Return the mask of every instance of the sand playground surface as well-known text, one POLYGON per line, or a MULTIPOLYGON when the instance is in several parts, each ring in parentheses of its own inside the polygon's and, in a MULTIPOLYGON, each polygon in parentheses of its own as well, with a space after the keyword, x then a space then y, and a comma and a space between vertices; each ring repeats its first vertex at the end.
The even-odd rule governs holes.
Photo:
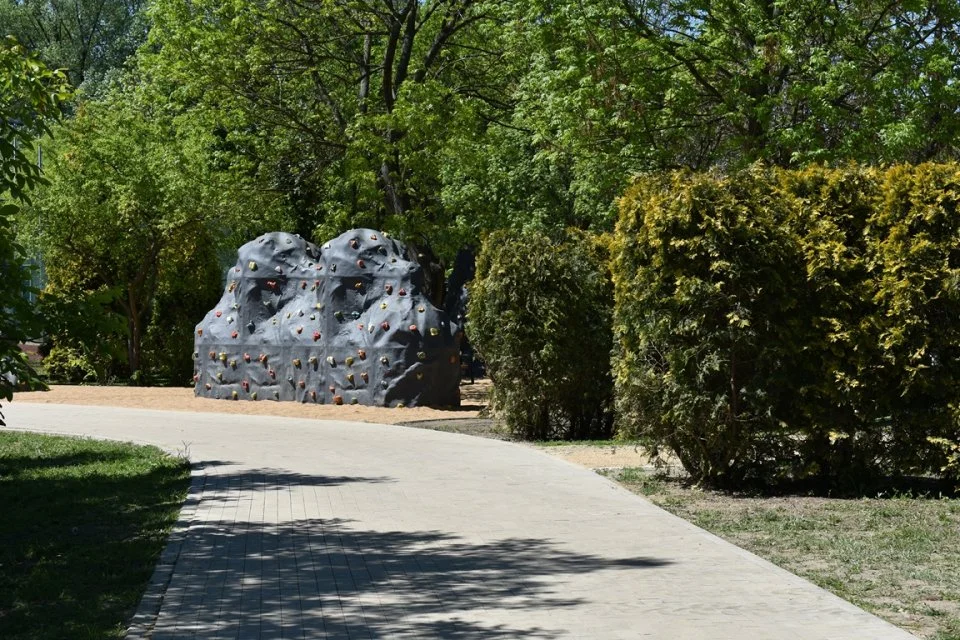
MULTIPOLYGON (((108 406, 154 410, 221 413, 364 422, 393 425, 400 424, 490 437, 495 428, 490 426, 493 421, 483 419, 479 413, 487 406, 491 387, 490 380, 479 380, 474 383, 461 383, 461 407, 454 409, 437 409, 425 407, 390 408, 355 405, 322 405, 291 402, 214 400, 196 397, 192 388, 164 388, 156 387, 52 385, 49 391, 16 393, 13 403, 27 403, 108 406)), ((632 445, 611 444, 602 446, 572 445, 537 447, 547 453, 590 468, 616 468, 644 466, 649 462, 643 451, 632 445)))

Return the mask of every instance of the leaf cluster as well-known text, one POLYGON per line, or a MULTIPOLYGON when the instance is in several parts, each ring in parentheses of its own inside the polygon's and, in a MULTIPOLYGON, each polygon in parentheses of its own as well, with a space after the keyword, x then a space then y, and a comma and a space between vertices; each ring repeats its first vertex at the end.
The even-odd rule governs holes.
POLYGON ((929 439, 956 436, 960 359, 960 336, 950 319, 960 312, 957 282, 959 228, 955 213, 960 190, 958 166, 926 164, 885 169, 812 167, 802 171, 772 170, 759 166, 730 175, 679 172, 641 178, 622 200, 613 271, 616 290, 615 329, 619 348, 614 359, 619 431, 644 438, 656 449, 671 450, 698 481, 720 485, 815 477, 837 482, 865 482, 870 475, 936 472, 942 456, 929 439))
POLYGON ((613 386, 609 368, 609 355, 612 344, 611 323, 611 285, 602 246, 592 236, 572 231, 556 238, 537 231, 492 233, 486 238, 478 258, 476 278, 471 286, 468 316, 471 340, 485 362, 489 376, 495 383, 492 400, 513 435, 527 440, 608 438, 612 425, 611 403, 613 386))

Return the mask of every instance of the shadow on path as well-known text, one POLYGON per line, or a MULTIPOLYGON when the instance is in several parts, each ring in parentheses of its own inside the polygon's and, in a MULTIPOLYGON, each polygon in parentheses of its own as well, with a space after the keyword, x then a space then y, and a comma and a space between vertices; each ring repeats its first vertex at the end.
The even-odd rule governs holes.
POLYGON ((154 639, 197 637, 272 638, 383 638, 405 637, 472 638, 559 638, 564 632, 537 627, 521 628, 507 623, 510 611, 543 612, 581 605, 588 594, 568 591, 565 577, 594 572, 658 568, 671 562, 653 558, 610 558, 566 551, 550 540, 526 538, 474 542, 440 531, 390 532, 356 529, 348 519, 304 519, 278 525, 245 521, 230 527, 205 525, 192 527, 156 629, 154 639))

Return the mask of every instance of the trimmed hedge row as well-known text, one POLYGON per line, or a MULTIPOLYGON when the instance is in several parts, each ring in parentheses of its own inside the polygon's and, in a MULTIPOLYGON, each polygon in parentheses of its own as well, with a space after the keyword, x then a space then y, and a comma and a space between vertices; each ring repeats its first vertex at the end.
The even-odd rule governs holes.
POLYGON ((469 338, 481 356, 494 385, 492 406, 503 414, 506 425, 513 436, 529 440, 603 438, 611 436, 613 421, 612 403, 613 383, 608 360, 612 345, 612 285, 607 271, 608 255, 596 238, 573 231, 558 239, 540 233, 501 231, 487 237, 478 256, 476 277, 471 285, 468 318, 469 338))
POLYGON ((927 164, 914 167, 811 169, 793 172, 756 168, 730 176, 681 172, 640 178, 624 197, 614 245, 615 337, 614 369, 618 432, 645 440, 655 451, 670 450, 696 480, 716 486, 815 477, 837 482, 867 481, 870 476, 938 471, 945 462, 941 439, 957 442, 960 389, 960 166, 927 164))

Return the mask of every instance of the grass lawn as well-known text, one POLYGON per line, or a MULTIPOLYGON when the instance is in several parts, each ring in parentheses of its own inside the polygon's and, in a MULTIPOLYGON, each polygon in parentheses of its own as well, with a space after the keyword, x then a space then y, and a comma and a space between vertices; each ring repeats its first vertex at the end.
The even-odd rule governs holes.
POLYGON ((189 484, 189 469, 185 462, 168 456, 156 448, 117 443, 0 431, 0 504, 4 509, 0 524, 0 639, 81 639, 122 638, 182 504, 189 484))
POLYGON ((640 469, 627 469, 607 474, 665 509, 820 586, 914 634, 937 640, 960 640, 960 498, 881 496, 871 498, 849 499, 797 496, 758 497, 697 490, 676 479, 665 479, 640 469))

